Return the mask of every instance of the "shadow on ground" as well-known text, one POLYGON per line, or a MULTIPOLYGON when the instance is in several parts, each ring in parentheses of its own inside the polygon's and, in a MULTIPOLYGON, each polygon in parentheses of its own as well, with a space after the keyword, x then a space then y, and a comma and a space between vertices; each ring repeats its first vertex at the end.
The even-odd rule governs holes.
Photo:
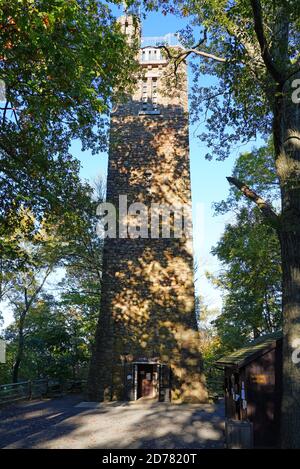
POLYGON ((124 448, 147 449, 224 448, 224 406, 223 401, 216 405, 175 405, 164 403, 114 403, 93 405, 89 404, 79 404, 81 398, 70 396, 66 398, 38 401, 11 406, 0 411, 1 418, 0 431, 0 448, 104 448, 109 449, 124 448))

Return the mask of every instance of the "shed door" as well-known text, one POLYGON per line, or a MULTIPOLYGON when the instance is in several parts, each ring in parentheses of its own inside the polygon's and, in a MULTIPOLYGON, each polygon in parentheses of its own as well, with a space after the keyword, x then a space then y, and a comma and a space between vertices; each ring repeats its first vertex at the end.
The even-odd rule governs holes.
POLYGON ((248 411, 248 419, 253 422, 254 434, 254 446, 259 447, 273 447, 276 445, 278 429, 276 425, 275 414, 275 405, 276 401, 275 384, 274 355, 274 351, 271 351, 250 364, 247 369, 248 411))

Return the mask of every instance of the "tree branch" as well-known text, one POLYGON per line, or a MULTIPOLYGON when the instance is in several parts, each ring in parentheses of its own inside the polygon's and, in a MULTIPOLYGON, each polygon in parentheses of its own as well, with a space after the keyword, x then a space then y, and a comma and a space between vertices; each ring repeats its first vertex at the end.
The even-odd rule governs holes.
POLYGON ((192 53, 196 54, 197 55, 217 61, 222 63, 227 62, 227 59, 221 57, 215 56, 217 55, 212 54, 196 49, 192 48, 185 51, 185 58, 192 53))
POLYGON ((25 287, 26 295, 26 309, 27 313, 32 304, 38 296, 41 291, 42 290, 47 279, 52 271, 53 267, 53 263, 52 265, 48 267, 41 282, 37 288, 35 290, 31 296, 29 300, 27 294, 27 290, 25 287))
POLYGON ((9 102, 7 99, 4 109, 2 106, 1 109, 2 110, 4 111, 2 119, 2 127, 5 123, 5 122, 7 110, 11 109, 11 110, 14 108, 8 108, 9 102))
POLYGON ((203 38, 199 40, 197 44, 189 49, 185 49, 177 54, 173 55, 170 50, 168 46, 164 45, 154 47, 157 49, 162 49, 166 51, 167 56, 170 61, 174 60, 174 71, 176 76, 179 65, 191 54, 197 55, 223 63, 227 61, 227 59, 223 58, 207 52, 199 50, 199 47, 206 42, 207 38, 207 31, 208 30, 204 29, 203 38))
POLYGON ((284 83, 284 79, 281 74, 276 68, 267 43, 264 31, 262 11, 260 0, 250 0, 252 8, 254 21, 254 27, 255 31, 259 44, 261 52, 262 57, 267 69, 276 82, 280 84, 284 83))
POLYGON ((277 229, 279 224, 279 218, 273 209, 270 204, 261 197, 253 190, 243 182, 234 177, 227 177, 228 182, 233 185, 242 192, 245 196, 247 198, 256 204, 259 208, 263 214, 266 219, 277 229))
POLYGON ((227 61, 225 58, 217 56, 213 54, 202 51, 196 48, 199 46, 195 46, 195 48, 185 49, 183 51, 176 55, 172 55, 168 47, 164 45, 160 46, 153 47, 156 49, 161 49, 165 50, 170 61, 172 59, 176 61, 180 60, 184 60, 188 56, 193 53, 197 55, 217 61, 223 63, 227 61))

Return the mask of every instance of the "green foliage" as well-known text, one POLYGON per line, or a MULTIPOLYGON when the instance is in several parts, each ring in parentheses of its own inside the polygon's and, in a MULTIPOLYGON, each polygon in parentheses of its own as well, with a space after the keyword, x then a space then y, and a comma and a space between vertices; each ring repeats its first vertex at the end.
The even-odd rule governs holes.
POLYGON ((237 348, 248 340, 266 332, 271 332, 279 328, 281 321, 281 271, 279 242, 272 229, 262 223, 259 215, 254 210, 251 215, 246 209, 242 209, 237 218, 235 223, 226 226, 225 231, 217 245, 213 249, 213 254, 217 255, 223 264, 225 270, 219 274, 216 280, 217 285, 221 287, 224 292, 224 304, 221 316, 214 322, 222 338, 222 342, 229 348, 237 348))
POLYGON ((212 309, 207 305, 202 296, 198 296, 196 299, 196 311, 200 336, 200 344, 204 367, 204 372, 206 377, 206 381, 209 393, 211 397, 224 395, 222 386, 223 378, 223 373, 214 367, 215 361, 222 355, 222 344, 216 328, 211 325, 213 321, 220 312, 216 309, 212 309))
POLYGON ((6 101, 1 108, 0 143, 0 187, 2 202, 0 209, 1 235, 7 233, 16 222, 18 209, 22 206, 30 208, 36 217, 45 217, 45 213, 57 210, 61 216, 66 206, 75 207, 78 190, 78 179, 79 163, 69 153, 70 142, 79 138, 84 149, 92 149, 94 153, 106 147, 107 120, 112 99, 122 99, 134 83, 134 75, 136 70, 135 47, 128 45, 106 3, 93 0, 42 0, 37 2, 29 0, 0 0, 0 78, 6 83, 6 101))
MULTIPOLYGON (((54 378, 80 378, 85 376, 97 319, 99 314, 100 295, 102 240, 97 236, 95 228, 97 199, 92 200, 90 190, 78 202, 77 211, 66 213, 64 219, 54 226, 48 221, 38 224, 38 229, 30 211, 23 209, 22 226, 16 228, 13 237, 21 252, 25 253, 19 270, 13 266, 9 271, 9 262, 6 263, 5 279, 6 297, 14 312, 15 321, 6 331, 10 361, 5 368, 4 378, 13 370, 15 379, 26 379, 47 376, 54 378), (57 287, 55 298, 44 292, 45 281, 52 272, 60 274, 65 271, 65 278, 57 287)), ((11 381, 11 375, 6 382, 11 381)))
MULTIPOLYGON (((259 194, 263 198, 272 203, 274 207, 278 206, 280 196, 278 176, 277 176, 274 165, 274 150, 271 138, 267 144, 259 148, 255 148, 250 152, 241 153, 236 161, 232 172, 232 176, 245 183, 259 194)), ((246 207, 251 211, 253 202, 249 201, 236 187, 230 185, 229 196, 224 200, 219 203, 214 203, 215 214, 222 214, 234 211, 239 211, 242 207, 246 207)))
POLYGON ((96 201, 91 201, 92 189, 79 178, 80 163, 70 154, 71 141, 80 141, 84 150, 91 149, 93 154, 107 148, 107 124, 112 101, 124 100, 134 85, 137 68, 136 57, 137 44, 128 44, 107 3, 94 0, 21 0, 0 0, 0 78, 6 84, 6 101, 1 104, 0 137, 0 301, 5 300, 14 311, 15 321, 7 331, 9 363, 5 367, 6 373, 13 368, 17 375, 19 367, 22 377, 28 378, 45 374, 80 374, 88 356, 95 317, 99 315, 101 267, 101 243, 95 233, 95 220, 96 201), (51 272, 58 272, 66 267, 66 277, 61 287, 64 293, 53 298, 43 296, 45 283, 51 272))
POLYGON ((86 335, 90 341, 94 338, 95 322, 99 314, 102 271, 102 255, 103 241, 98 235, 96 231, 96 225, 98 220, 96 214, 97 205, 104 200, 103 187, 101 180, 94 191, 93 198, 87 203, 81 207, 80 218, 76 220, 76 229, 65 230, 65 239, 67 246, 65 257, 65 271, 66 275, 60 285, 61 291, 61 304, 66 308, 74 308, 81 311, 81 314, 89 316, 92 320, 87 324, 86 335))
MULTIPOLYGON (((224 232, 219 241, 212 251, 221 261, 223 268, 219 275, 211 280, 223 291, 223 307, 221 315, 214 321, 214 325, 217 329, 224 351, 233 350, 241 346, 250 339, 266 332, 271 332, 279 328, 281 324, 281 268, 280 245, 276 234, 272 228, 265 223, 258 208, 251 206, 241 198, 238 191, 231 189, 228 199, 217 205, 217 212, 224 213, 234 208, 236 216, 234 221, 226 225, 224 232)), ((233 173, 237 178, 250 183, 253 188, 267 194, 272 201, 276 201, 280 197, 270 153, 270 145, 249 153, 242 154, 236 162, 233 173)))
MULTIPOLYGON (((90 318, 74 308, 67 309, 61 306, 54 298, 49 295, 44 295, 28 313, 24 330, 25 340, 24 355, 20 366, 19 379, 34 379, 46 376, 59 379, 66 378, 85 377, 85 372, 89 356, 89 338, 86 332, 87 327, 91 326, 90 318)), ((16 346, 18 339, 17 323, 13 324, 6 329, 6 339, 8 342, 8 356, 14 358, 16 354, 16 346)), ((6 368, 11 372, 13 363, 11 358, 6 368)), ((7 372, 3 379, 7 379, 7 372)), ((11 376, 6 382, 11 381, 11 376)))
MULTIPOLYGON (((223 266, 217 276, 207 275, 217 288, 221 289, 223 296, 223 304, 221 312, 211 311, 201 298, 196 302, 198 313, 201 337, 201 348, 204 360, 208 388, 212 396, 216 394, 223 395, 222 384, 223 374, 213 365, 222 355, 239 348, 251 339, 267 332, 271 332, 280 328, 282 324, 281 309, 281 263, 279 242, 275 232, 264 220, 259 210, 248 202, 235 188, 231 188, 227 199, 215 204, 216 213, 227 213, 234 210, 235 214, 234 220, 226 225, 224 232, 216 246, 212 249, 212 253, 217 256, 223 266)), ((278 203, 279 193, 272 156, 272 143, 259 149, 255 149, 250 153, 241 154, 237 160, 233 170, 233 175, 238 179, 244 181, 261 194, 268 197, 273 203, 278 203)))
POLYGON ((215 363, 218 358, 222 355, 222 344, 216 328, 210 326, 210 327, 203 328, 200 330, 201 350, 204 366, 204 373, 206 378, 206 382, 209 394, 211 398, 218 396, 223 397, 223 372, 215 367, 215 363))
MULTIPOLYGON (((204 115, 206 129, 198 135, 201 141, 205 141, 210 150, 206 157, 226 158, 230 153, 234 144, 248 142, 260 135, 268 137, 272 131, 274 106, 279 79, 288 79, 299 70, 299 30, 300 4, 298 0, 260 0, 262 12, 265 40, 271 55, 271 67, 263 60, 257 35, 255 31, 253 12, 250 0, 177 0, 171 1, 157 0, 152 2, 143 2, 146 8, 153 9, 160 8, 163 12, 175 14, 189 18, 189 26, 180 32, 184 45, 188 48, 194 47, 201 51, 212 54, 224 60, 223 62, 209 59, 195 54, 189 56, 193 72, 193 83, 191 95, 191 109, 193 122, 203 122, 204 115), (210 76, 211 80, 208 86, 202 86, 202 76, 210 76), (276 80, 271 72, 272 64, 280 76, 276 80), (208 38, 197 46, 205 30, 208 38), (193 28, 200 32, 200 37, 194 37, 193 28)), ((292 91, 291 87, 286 86, 284 92, 288 100, 292 91)))

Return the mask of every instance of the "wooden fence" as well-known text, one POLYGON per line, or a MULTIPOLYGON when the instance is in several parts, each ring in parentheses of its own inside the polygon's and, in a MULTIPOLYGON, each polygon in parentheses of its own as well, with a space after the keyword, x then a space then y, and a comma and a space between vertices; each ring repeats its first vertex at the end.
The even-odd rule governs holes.
POLYGON ((80 393, 84 391, 86 380, 77 380, 57 381, 46 378, 44 379, 32 380, 0 385, 0 404, 22 400, 44 397, 52 397, 69 393, 80 393))

